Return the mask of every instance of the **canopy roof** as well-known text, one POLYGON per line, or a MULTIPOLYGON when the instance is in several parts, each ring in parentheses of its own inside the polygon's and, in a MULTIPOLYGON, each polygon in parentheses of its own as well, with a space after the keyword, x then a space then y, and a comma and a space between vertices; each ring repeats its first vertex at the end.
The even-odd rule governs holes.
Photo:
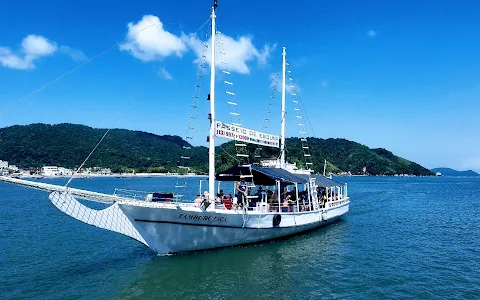
POLYGON ((276 185, 277 180, 286 185, 298 183, 303 184, 308 183, 310 178, 315 178, 318 185, 322 187, 339 186, 343 185, 343 184, 319 175, 294 174, 284 169, 278 168, 267 168, 251 165, 251 173, 249 167, 235 166, 216 175, 216 180, 221 181, 240 181, 240 175, 253 175, 253 179, 246 176, 245 181, 252 182, 252 181, 257 185, 262 185, 271 186, 276 185))

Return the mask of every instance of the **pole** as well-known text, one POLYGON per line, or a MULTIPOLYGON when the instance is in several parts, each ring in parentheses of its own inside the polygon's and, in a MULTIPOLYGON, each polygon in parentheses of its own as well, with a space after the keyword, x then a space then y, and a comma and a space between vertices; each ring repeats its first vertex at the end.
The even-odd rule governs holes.
POLYGON ((282 58, 282 104, 281 125, 281 151, 280 166, 281 168, 285 168, 285 116, 286 112, 285 111, 285 104, 286 82, 286 49, 287 48, 283 47, 282 58))
MULTIPOLYGON (((215 25, 215 17, 216 19, 215 11, 216 7, 214 3, 214 7, 212 7, 211 20, 211 26, 212 24, 211 33, 211 67, 210 74, 211 72, 210 85, 210 122, 209 145, 209 198, 213 203, 215 198, 215 155, 215 114, 215 32, 216 34, 215 25)), ((210 206, 214 209, 214 204, 210 206)))

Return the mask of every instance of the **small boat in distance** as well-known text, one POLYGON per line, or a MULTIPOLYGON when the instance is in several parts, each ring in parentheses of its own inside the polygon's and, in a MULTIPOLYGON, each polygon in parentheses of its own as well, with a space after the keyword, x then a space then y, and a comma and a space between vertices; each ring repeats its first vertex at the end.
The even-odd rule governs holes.
MULTIPOLYGON (((349 210, 350 201, 347 191, 347 185, 313 173, 310 162, 305 163, 306 170, 299 170, 295 164, 288 164, 285 157, 286 81, 286 48, 282 52, 282 85, 281 136, 244 128, 241 124, 220 122, 215 117, 215 80, 216 68, 215 63, 217 30, 215 26, 217 3, 215 0, 210 14, 211 22, 210 50, 211 54, 210 71, 209 158, 208 189, 203 195, 199 194, 195 199, 184 199, 182 195, 174 192, 148 193, 141 195, 137 191, 117 190, 111 195, 47 184, 2 177, 2 181, 51 192, 49 198, 59 210, 78 220, 97 227, 121 233, 142 243, 160 254, 180 253, 261 242, 294 235, 330 224, 346 214, 349 210), (235 156, 240 160, 237 164, 226 170, 217 173, 215 169, 215 138, 227 138, 235 141, 235 146, 239 149, 245 149, 248 144, 254 144, 264 147, 280 148, 280 158, 273 163, 258 165, 245 161, 250 155, 240 151, 235 156), (107 208, 100 210, 91 208, 77 199, 83 199, 110 204, 107 208), (223 182, 235 183, 232 194, 224 194, 220 187, 223 182)), ((300 138, 305 160, 310 158, 305 138, 300 138)), ((303 126, 301 118, 297 117, 299 126, 303 126)))

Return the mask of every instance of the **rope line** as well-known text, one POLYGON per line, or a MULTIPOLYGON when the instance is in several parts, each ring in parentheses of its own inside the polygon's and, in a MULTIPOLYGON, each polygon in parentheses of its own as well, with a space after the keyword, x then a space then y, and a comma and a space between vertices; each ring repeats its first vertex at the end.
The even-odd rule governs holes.
MULTIPOLYGON (((165 63, 161 68, 155 68, 144 80, 133 94, 123 109, 99 141, 87 157, 76 171, 72 175, 66 184, 64 188, 68 188, 68 186, 75 176, 81 169, 103 141, 107 135, 119 119, 124 113, 130 104, 136 97, 146 84, 150 78, 152 78, 154 74, 156 74, 158 70, 163 69, 168 65, 172 61, 165 63)), ((208 21, 208 20, 200 26, 196 32, 195 35, 203 28, 208 21)), ((147 27, 141 30, 145 30, 147 27)), ((121 43, 117 43, 117 45, 119 44, 121 43)), ((135 33, 138 34, 139 32, 135 33)), ((112 49, 113 47, 109 48, 112 49)))
POLYGON ((65 187, 69 187, 68 186, 74 177, 83 167, 88 160, 93 154, 99 146, 103 141, 107 135, 111 130, 122 115, 123 115, 127 108, 136 97, 143 88, 148 81, 153 75, 157 73, 157 70, 164 68, 169 64, 164 64, 161 68, 155 69, 146 77, 140 85, 135 91, 130 98, 130 99, 124 107, 123 109, 99 141, 87 157, 80 166, 72 175, 65 186, 65 187))
MULTIPOLYGON (((0 116, 15 106, 34 95, 39 92, 50 86, 81 68, 107 53, 118 46, 131 38, 132 37, 128 36, 126 38, 105 50, 99 54, 90 59, 60 76, 37 89, 20 99, 11 103, 11 104, 0 112, 0 116)), ((161 24, 151 24, 146 26, 132 35, 135 36, 149 28, 153 28, 157 27, 161 25, 161 24)), ((180 23, 178 22, 172 22, 171 24, 180 23)))

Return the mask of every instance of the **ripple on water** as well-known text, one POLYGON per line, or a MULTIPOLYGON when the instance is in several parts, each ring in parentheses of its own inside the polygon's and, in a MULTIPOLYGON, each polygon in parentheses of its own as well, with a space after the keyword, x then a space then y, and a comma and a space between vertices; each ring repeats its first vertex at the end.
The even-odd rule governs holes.
MULTIPOLYGON (((371 299, 400 298, 423 299, 476 299, 480 297, 480 212, 480 179, 464 178, 381 178, 359 177, 340 179, 348 182, 352 200, 350 212, 345 219, 326 228, 285 240, 257 245, 202 252, 185 255, 158 256, 131 239, 77 222, 57 211, 50 203, 45 193, 0 184, 0 298, 81 299, 189 299, 309 299, 354 298, 371 299)), ((92 189, 101 192, 112 192, 115 187, 142 190, 163 190, 175 182, 170 178, 114 179, 102 178, 75 181, 75 187, 92 189)), ((197 193, 196 187, 187 191, 191 194, 197 193)))

